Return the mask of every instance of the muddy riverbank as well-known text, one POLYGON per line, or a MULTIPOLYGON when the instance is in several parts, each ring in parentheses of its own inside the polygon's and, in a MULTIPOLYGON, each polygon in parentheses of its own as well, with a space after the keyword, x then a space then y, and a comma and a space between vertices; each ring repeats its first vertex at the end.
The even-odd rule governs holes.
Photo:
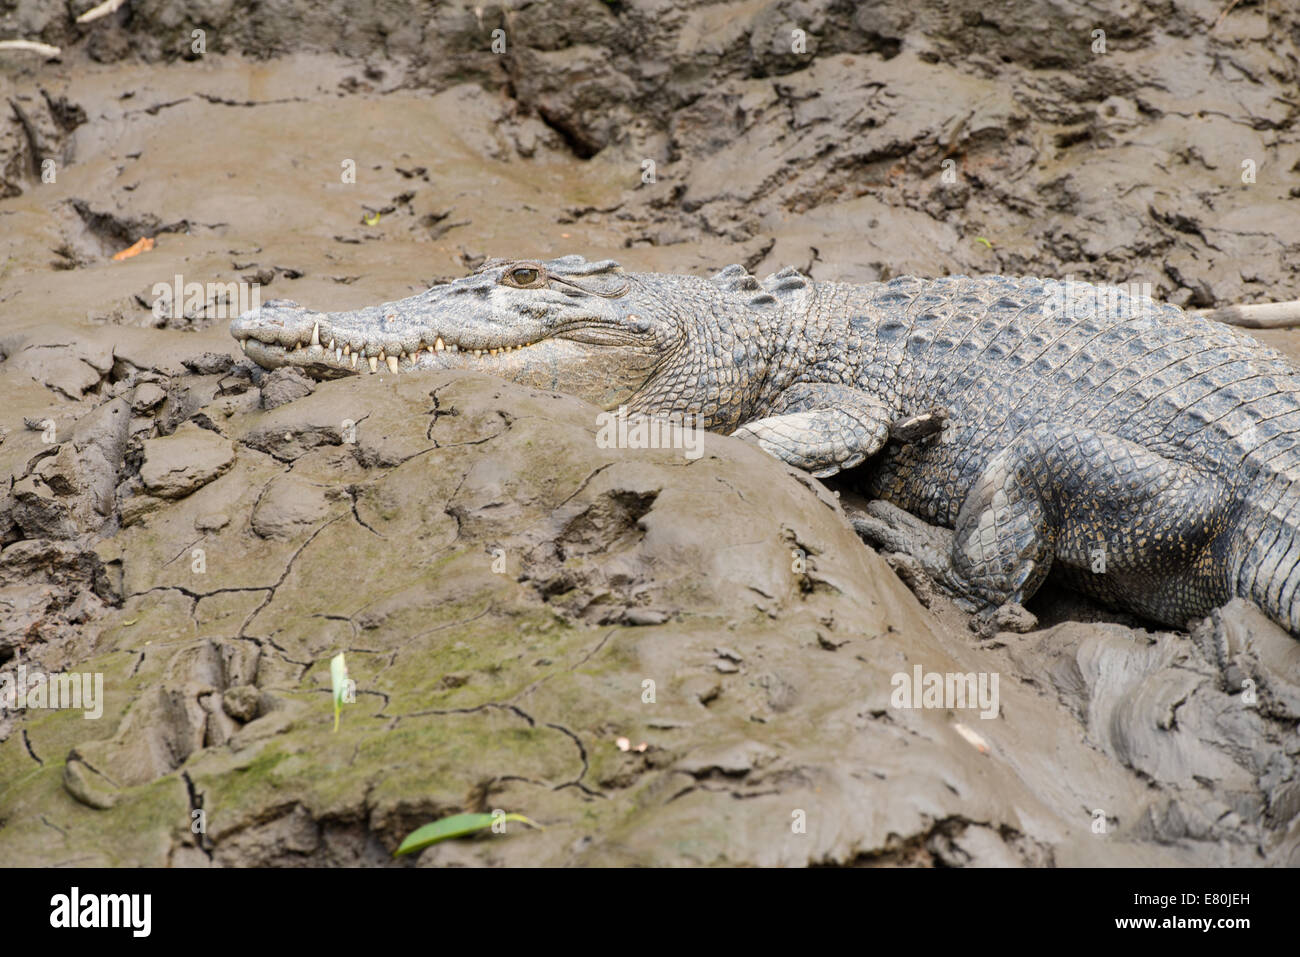
MULTIPOLYGON (((629 268, 706 274, 737 261, 763 274, 791 264, 821 279, 1009 272, 1135 283, 1186 307, 1300 298, 1300 142, 1296 11, 1216 2, 983 5, 784 3, 251 4, 136 0, 84 27, 49 5, 0 0, 0 34, 62 46, 60 59, 0 52, 0 474, 9 478, 0 508, 0 673, 101 673, 103 715, 0 706, 0 857, 28 864, 384 864, 406 831, 442 814, 504 807, 547 826, 428 849, 420 864, 1282 865, 1300 863, 1300 667, 1294 640, 1238 604, 1184 634, 1154 629, 1053 592, 1035 603, 1040 629, 981 642, 946 600, 925 607, 844 522, 851 488, 828 489, 725 437, 709 437, 704 457, 598 449, 591 406, 466 374, 311 384, 251 367, 227 335, 228 288, 335 310, 403 297, 499 255, 612 257, 629 268), (998 676, 998 709, 896 707, 895 676, 928 673, 998 676), (345 651, 358 696, 333 733, 327 662, 345 651), (156 311, 157 286, 200 284, 198 300, 156 311), (113 261, 144 236, 153 249, 113 261)), ((1260 336, 1299 357, 1297 332, 1260 336)))

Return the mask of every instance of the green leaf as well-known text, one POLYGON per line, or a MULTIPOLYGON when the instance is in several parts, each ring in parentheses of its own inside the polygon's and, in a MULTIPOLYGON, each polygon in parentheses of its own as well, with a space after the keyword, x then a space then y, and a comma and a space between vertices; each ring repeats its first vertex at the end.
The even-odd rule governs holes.
POLYGON ((330 670, 332 686, 334 707, 334 732, 337 732, 339 725, 339 719, 348 677, 344 654, 340 653, 330 661, 330 670))
POLYGON ((975 237, 975 241, 986 245, 989 249, 993 248, 992 244, 987 238, 983 237, 975 237))
POLYGON ((407 836, 393 855, 400 856, 416 852, 441 841, 467 836, 492 827, 495 820, 514 821, 524 823, 531 827, 542 829, 537 824, 521 814, 513 813, 498 815, 483 813, 464 813, 451 816, 423 826, 407 836))

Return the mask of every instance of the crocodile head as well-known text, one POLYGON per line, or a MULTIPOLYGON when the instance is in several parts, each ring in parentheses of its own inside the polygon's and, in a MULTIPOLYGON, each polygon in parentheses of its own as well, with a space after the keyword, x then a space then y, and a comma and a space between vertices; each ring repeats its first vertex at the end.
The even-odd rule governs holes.
POLYGON ((665 312, 651 290, 613 261, 589 262, 575 255, 548 261, 490 260, 470 276, 431 288, 411 298, 349 312, 314 312, 287 300, 273 300, 236 318, 230 330, 248 356, 266 369, 293 365, 316 379, 357 374, 398 374, 423 369, 475 369, 520 383, 574 394, 608 408, 626 402, 641 389, 661 362, 680 348, 684 331, 665 312))
POLYGON ((624 404, 639 412, 698 412, 714 424, 732 417, 722 410, 701 408, 696 398, 717 393, 695 386, 698 377, 728 376, 715 357, 731 350, 735 323, 710 321, 711 310, 703 298, 718 292, 707 280, 686 276, 624 273, 614 260, 589 262, 577 255, 546 261, 491 259, 470 276, 435 286, 411 298, 349 312, 314 312, 287 300, 270 301, 234 320, 230 331, 249 357, 265 368, 295 366, 316 379, 358 374, 401 374, 419 370, 472 369, 531 386, 573 394, 609 409, 624 404))

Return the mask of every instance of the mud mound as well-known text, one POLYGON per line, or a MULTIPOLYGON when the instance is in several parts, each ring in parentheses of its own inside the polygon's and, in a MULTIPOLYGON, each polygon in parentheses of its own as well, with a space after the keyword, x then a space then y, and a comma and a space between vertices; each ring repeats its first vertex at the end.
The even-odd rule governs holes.
POLYGON ((333 381, 267 410, 258 393, 274 378, 242 364, 219 375, 174 374, 162 402, 149 380, 105 401, 14 483, 48 504, 41 522, 6 498, 13 523, 0 567, 23 572, 0 583, 0 598, 17 605, 42 575, 68 627, 38 643, 11 634, 5 671, 100 674, 99 720, 74 709, 7 711, 0 725, 4 859, 42 864, 380 864, 413 827, 448 812, 502 808, 525 813, 547 829, 425 851, 421 863, 874 864, 1295 863, 1299 690, 1281 676, 1294 672, 1295 643, 1250 609, 1230 607, 1193 637, 1077 623, 979 645, 926 612, 882 560, 858 542, 832 492, 738 441, 710 435, 696 460, 677 450, 598 449, 595 407, 458 372, 333 381), (997 681, 998 699, 906 708, 896 696, 916 671, 997 681), (126 464, 75 480, 41 463, 126 442, 126 464), (333 734, 327 661, 344 651, 357 691, 333 734), (174 395, 209 396, 178 427, 167 412, 174 395), (93 594, 93 621, 78 629, 63 601, 93 594))

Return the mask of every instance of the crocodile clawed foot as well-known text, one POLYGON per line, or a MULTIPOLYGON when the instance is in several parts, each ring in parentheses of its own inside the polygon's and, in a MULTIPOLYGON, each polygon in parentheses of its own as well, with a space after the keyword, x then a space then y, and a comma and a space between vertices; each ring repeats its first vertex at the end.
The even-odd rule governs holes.
POLYGON ((932 526, 889 502, 882 500, 872 500, 865 506, 865 512, 856 512, 850 517, 855 529, 869 544, 885 550, 920 556, 916 553, 921 550, 945 551, 951 548, 952 536, 951 531, 932 526))
POLYGON ((966 598, 953 573, 950 558, 953 534, 949 530, 932 526, 888 502, 875 500, 868 503, 865 513, 858 512, 849 517, 853 528, 865 542, 885 554, 891 565, 928 608, 931 583, 956 599, 966 598), (917 585, 921 578, 926 580, 925 584, 917 585))
POLYGON ((980 638, 991 638, 1000 632, 1026 633, 1035 629, 1038 625, 1038 618, 1018 603, 1011 602, 998 606, 991 606, 975 613, 970 623, 970 628, 977 633, 980 638))

